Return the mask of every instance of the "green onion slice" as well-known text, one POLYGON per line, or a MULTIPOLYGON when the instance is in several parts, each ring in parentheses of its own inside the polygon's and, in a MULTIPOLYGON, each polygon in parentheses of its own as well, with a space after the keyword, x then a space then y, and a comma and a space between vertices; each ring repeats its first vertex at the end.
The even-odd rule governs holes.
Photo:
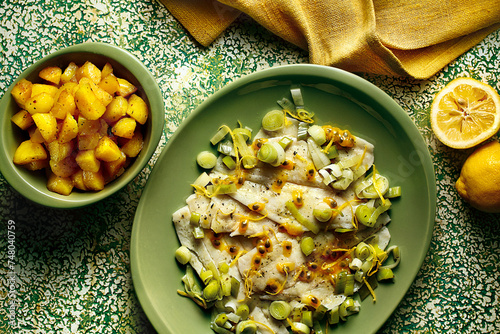
POLYGON ((283 111, 281 110, 274 110, 270 111, 263 117, 262 122, 262 126, 264 130, 269 131, 275 131, 279 130, 283 128, 285 123, 285 115, 283 111))
POLYGON ((308 229, 315 234, 316 234, 320 231, 319 225, 313 222, 312 222, 303 216, 295 205, 292 200, 288 201, 287 201, 285 205, 295 219, 302 225, 308 229))
POLYGON ((304 255, 308 256, 313 252, 315 248, 315 244, 313 238, 309 237, 305 237, 301 239, 300 247, 301 245, 301 251, 302 251, 304 255))
POLYGON ((199 166, 205 169, 211 169, 215 166, 217 162, 217 158, 212 152, 208 151, 203 151, 198 154, 196 159, 199 166))
POLYGON ((290 314, 292 309, 290 305, 285 301, 279 300, 281 301, 274 301, 270 304, 269 309, 269 311, 272 317, 277 320, 283 320, 287 318, 290 314))
POLYGON ((326 141, 326 134, 322 126, 317 125, 313 125, 309 127, 308 132, 311 137, 316 143, 316 144, 320 146, 324 144, 326 141))
POLYGON ((191 259, 192 255, 190 251, 186 246, 182 245, 175 251, 175 257, 178 262, 184 265, 188 263, 191 259))
POLYGON ((225 138, 225 137, 229 132, 229 128, 226 126, 221 126, 218 130, 216 134, 212 137, 210 141, 212 145, 215 145, 225 138))
POLYGON ((246 320, 238 323, 236 327, 236 334, 255 334, 257 331, 257 326, 255 322, 251 320, 246 320))

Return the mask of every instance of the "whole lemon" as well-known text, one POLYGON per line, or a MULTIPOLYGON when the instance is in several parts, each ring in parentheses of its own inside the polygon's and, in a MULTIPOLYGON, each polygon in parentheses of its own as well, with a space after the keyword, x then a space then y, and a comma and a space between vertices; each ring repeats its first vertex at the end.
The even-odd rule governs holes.
POLYGON ((492 141, 476 149, 466 160, 462 168, 460 176, 456 182, 455 186, 460 196, 468 202, 474 207, 482 211, 494 213, 500 212, 500 143, 497 141, 492 141))

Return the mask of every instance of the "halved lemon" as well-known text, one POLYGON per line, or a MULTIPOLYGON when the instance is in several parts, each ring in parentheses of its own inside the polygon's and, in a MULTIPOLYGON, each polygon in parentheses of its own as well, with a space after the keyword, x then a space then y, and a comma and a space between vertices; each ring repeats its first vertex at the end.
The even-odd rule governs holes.
POLYGON ((471 78, 459 78, 452 81, 448 84, 436 95, 432 104, 430 116, 432 129, 439 140, 444 144, 450 147, 460 149, 464 149, 472 147, 484 141, 497 133, 500 127, 500 96, 491 86, 471 78))

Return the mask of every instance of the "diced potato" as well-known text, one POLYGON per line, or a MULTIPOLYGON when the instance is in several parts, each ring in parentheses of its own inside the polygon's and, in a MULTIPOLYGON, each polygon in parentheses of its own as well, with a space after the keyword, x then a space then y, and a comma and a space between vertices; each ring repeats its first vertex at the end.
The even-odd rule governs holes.
POLYGON ((89 171, 85 171, 84 169, 83 174, 83 179, 85 187, 90 190, 98 191, 104 189, 105 184, 105 180, 101 171, 95 172, 89 171))
POLYGON ((137 95, 133 94, 129 97, 128 101, 128 105, 127 114, 133 118, 139 123, 144 125, 148 117, 148 109, 147 105, 143 99, 137 95))
POLYGON ((25 108, 25 105, 27 101, 31 96, 32 84, 31 82, 25 79, 21 79, 20 81, 16 83, 11 92, 12 97, 13 97, 16 102, 21 108, 25 108))
POLYGON ((52 172, 58 176, 63 177, 69 177, 77 171, 79 170, 79 167, 75 160, 74 156, 69 156, 59 161, 55 161, 52 159, 49 160, 49 164, 52 171, 52 172))
POLYGON ((34 113, 32 117, 36 125, 39 129, 41 134, 45 141, 45 142, 49 143, 53 141, 57 138, 58 127, 56 118, 52 114, 48 113, 34 113))
POLYGON ((104 168, 105 175, 107 182, 108 182, 114 179, 123 173, 124 169, 127 159, 126 155, 122 152, 120 152, 120 156, 117 160, 113 161, 107 162, 106 161, 102 163, 104 168))
POLYGON ((28 99, 25 104, 25 110, 31 114, 40 113, 48 113, 54 104, 54 99, 49 93, 43 92, 39 94, 28 99))
POLYGON ((88 78, 94 82, 96 84, 98 84, 101 80, 101 71, 92 63, 88 61, 86 61, 83 65, 76 70, 76 78, 78 82, 84 77, 88 78))
POLYGON ((55 97, 58 92, 58 87, 56 86, 45 84, 34 83, 32 86, 31 98, 37 95, 42 93, 46 93, 52 96, 53 97, 55 97))
POLYGON ((48 178, 47 187, 49 190, 66 196, 70 194, 72 192, 73 186, 73 182, 71 178, 67 177, 62 177, 58 176, 53 173, 50 173, 48 178))
POLYGON ((116 77, 113 73, 113 67, 108 62, 101 70, 88 61, 80 67, 72 62, 63 70, 57 66, 46 67, 39 72, 39 76, 44 82, 34 83, 22 78, 11 90, 12 97, 21 108, 10 120, 20 128, 28 132, 31 139, 21 142, 14 155, 14 163, 20 165, 31 171, 46 169, 48 178, 47 186, 49 190, 68 196, 74 189, 98 191, 103 189, 105 185, 123 173, 143 147, 143 138, 140 126, 146 122, 149 115, 148 107, 143 99, 135 94, 138 88, 126 79, 116 77))
POLYGON ((86 135, 99 132, 101 125, 100 121, 98 120, 90 120, 81 115, 79 115, 78 120, 78 133, 81 135, 86 135))
POLYGON ((121 96, 115 96, 111 102, 106 108, 106 112, 103 114, 102 118, 109 124, 111 124, 119 120, 119 119, 127 114, 128 104, 127 99, 121 96))
POLYGON ((83 170, 80 169, 75 172, 75 173, 71 175, 71 179, 73 180, 74 187, 81 190, 86 191, 87 189, 85 185, 84 186, 83 175, 83 170))
POLYGON ((22 165, 32 162, 40 160, 47 159, 47 153, 44 148, 42 144, 38 143, 35 143, 30 140, 26 140, 21 143, 16 150, 14 156, 13 161, 15 164, 22 165))
POLYGON ((100 137, 107 136, 108 134, 109 126, 107 122, 101 118, 100 121, 100 127, 98 132, 100 137))
POLYGON ((69 113, 68 114, 67 112, 66 117, 62 123, 61 129, 60 129, 58 137, 58 141, 64 143, 64 142, 68 142, 75 138, 78 134, 78 125, 76 121, 73 116, 69 113))
POLYGON ((73 96, 69 90, 63 90, 58 96, 58 98, 54 104, 50 111, 57 119, 65 119, 67 114, 72 115, 76 114, 76 104, 73 96))
POLYGON ((102 116, 106 110, 105 106, 97 97, 93 91, 89 83, 80 84, 78 89, 75 93, 75 101, 78 108, 81 114, 86 118, 92 120, 96 120, 102 116))
POLYGON ((11 121, 23 130, 26 130, 34 124, 31 114, 24 110, 21 110, 11 117, 11 121))
POLYGON ((28 129, 28 131, 30 138, 31 141, 37 143, 44 143, 45 141, 41 134, 39 129, 35 126, 32 126, 32 127, 28 129))
POLYGON ((22 166, 28 170, 33 171, 40 170, 48 167, 49 166, 48 159, 41 159, 43 160, 38 160, 28 163, 22 166))
POLYGON ((76 157, 76 161, 80 168, 85 171, 97 172, 100 168, 100 161, 96 158, 94 150, 82 150, 84 151, 79 151, 76 157))
POLYGON ((62 73, 62 69, 56 66, 51 66, 43 69, 39 72, 39 77, 45 80, 55 84, 58 85, 60 81, 62 73))
POLYGON ((113 97, 113 96, 96 84, 89 79, 87 78, 82 78, 79 83, 80 85, 86 83, 88 83, 96 97, 106 106, 112 101, 113 97))
POLYGON ((114 161, 120 158, 121 154, 120 148, 118 146, 114 141, 107 136, 105 136, 100 139, 95 151, 96 158, 100 160, 109 162, 114 161))
POLYGON ((94 150, 97 145, 99 141, 100 137, 99 133, 89 133, 91 134, 83 135, 78 135, 78 150, 94 150))
POLYGON ((137 122, 135 120, 129 117, 125 117, 118 120, 114 126, 113 124, 112 130, 111 130, 114 135, 117 136, 129 139, 133 137, 137 122))
POLYGON ((74 96, 74 94, 78 88, 78 83, 74 82, 68 82, 66 83, 65 83, 59 87, 59 92, 61 92, 65 90, 68 90, 69 93, 74 96))
POLYGON ((78 68, 78 66, 73 62, 71 62, 66 68, 62 74, 60 79, 63 84, 70 82, 77 82, 76 77, 75 75, 78 68))
POLYGON ((144 143, 142 134, 140 130, 136 131, 135 132, 133 138, 127 141, 121 148, 123 152, 124 153, 129 157, 136 157, 142 149, 144 143))
POLYGON ((126 80, 122 78, 117 78, 119 85, 119 87, 116 93, 120 96, 126 97, 136 92, 137 90, 137 86, 136 88, 133 84, 126 80))
POLYGON ((68 142, 62 143, 58 141, 54 141, 47 144, 46 145, 51 160, 58 162, 70 156, 71 155, 73 151, 75 146, 74 142, 70 141, 68 142))
POLYGON ((113 73, 113 69, 112 65, 108 62, 103 66, 103 68, 101 72, 101 78, 105 78, 111 74, 113 73))
POLYGON ((112 74, 102 77, 101 82, 97 85, 110 94, 114 94, 118 91, 119 87, 119 83, 117 78, 112 74))

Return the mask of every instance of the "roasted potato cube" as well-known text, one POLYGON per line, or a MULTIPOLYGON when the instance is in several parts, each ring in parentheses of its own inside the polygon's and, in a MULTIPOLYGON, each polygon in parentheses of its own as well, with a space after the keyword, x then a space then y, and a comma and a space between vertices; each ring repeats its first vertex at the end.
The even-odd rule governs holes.
POLYGON ((65 90, 67 90, 70 94, 74 96, 74 94, 78 88, 78 83, 74 82, 69 82, 65 83, 59 87, 59 93, 65 90))
POLYGON ((30 138, 31 141, 37 143, 44 143, 45 141, 41 134, 39 129, 38 129, 36 126, 36 125, 29 128, 28 131, 30 138))
POLYGON ((129 117, 124 117, 119 120, 113 125, 112 130, 111 130, 114 135, 117 136, 129 139, 133 137, 137 122, 135 120, 129 117))
POLYGON ((81 115, 79 115, 78 118, 78 133, 81 135, 86 135, 99 132, 101 126, 101 122, 98 120, 91 120, 87 119, 81 115))
POLYGON ((98 132, 100 137, 107 136, 108 136, 108 132, 109 126, 107 122, 101 118, 100 121, 100 127, 98 132))
POLYGON ((117 160, 108 162, 105 161, 101 164, 103 164, 105 177, 107 182, 112 181, 110 180, 114 179, 123 173, 125 165, 127 160, 127 156, 122 152, 120 150, 120 156, 117 160))
POLYGON ((16 150, 14 156, 13 161, 15 164, 22 165, 32 162, 40 160, 47 159, 47 153, 42 144, 38 143, 35 143, 30 140, 26 140, 21 143, 16 150))
POLYGON ((78 150, 94 150, 97 145, 99 141, 100 137, 99 133, 89 133, 91 134, 83 135, 78 135, 78 150))
POLYGON ((59 85, 59 83, 61 78, 62 72, 61 68, 60 68, 56 66, 50 66, 43 69, 39 72, 39 77, 54 84, 59 85))
POLYGON ((58 91, 58 87, 52 85, 35 83, 32 86, 31 98, 37 95, 42 93, 46 93, 54 97, 57 95, 58 91))
POLYGON ((77 82, 76 77, 75 75, 78 68, 78 67, 74 62, 70 62, 70 63, 66 68, 62 74, 60 80, 63 84, 70 82, 77 82))
POLYGON ((112 95, 107 92, 98 85, 91 81, 90 79, 86 78, 82 78, 79 83, 80 85, 86 83, 88 83, 96 97, 106 106, 112 101, 113 97, 112 95))
POLYGON ((81 79, 85 77, 89 79, 96 84, 98 84, 101 80, 101 71, 92 63, 88 61, 86 61, 82 66, 77 69, 75 74, 77 80, 79 83, 81 79))
POLYGON ((31 114, 40 113, 48 113, 54 105, 54 99, 49 93, 43 92, 39 94, 28 99, 25 104, 25 110, 31 114))
POLYGON ((78 108, 81 114, 86 118, 90 120, 96 120, 100 118, 104 113, 106 109, 105 105, 99 100, 93 91, 89 83, 82 83, 84 84, 79 84, 79 88, 75 91, 75 101, 78 108))
POLYGON ((137 95, 133 94, 129 97, 128 102, 128 106, 127 113, 130 117, 134 118, 137 122, 144 125, 148 117, 148 109, 147 105, 143 99, 137 95))
POLYGON ((127 114, 128 105, 128 101, 124 97, 120 96, 115 96, 111 102, 111 103, 107 105, 106 110, 102 117, 108 124, 111 124, 119 120, 119 119, 127 114))
POLYGON ((69 177, 77 171, 79 170, 79 167, 75 160, 74 156, 69 156, 59 161, 55 161, 52 159, 49 160, 49 164, 52 172, 58 176, 63 177, 69 177))
POLYGON ((95 154, 97 159, 108 162, 117 160, 121 155, 120 149, 116 143, 111 139, 107 136, 105 136, 100 139, 98 144, 95 149, 95 154))
POLYGON ((85 171, 97 172, 100 168, 100 161, 96 158, 94 150, 82 150, 84 151, 79 151, 76 157, 76 161, 80 168, 85 171))
POLYGON ((119 87, 119 83, 117 78, 112 74, 109 74, 101 79, 101 82, 97 85, 110 94, 114 94, 118 91, 119 87))
POLYGON ((85 191, 87 189, 84 184, 83 177, 83 170, 79 169, 75 172, 75 173, 71 175, 71 179, 73 180, 73 184, 75 188, 85 191))
POLYGON ((11 121, 15 124, 20 128, 24 130, 28 129, 32 125, 34 124, 31 114, 24 110, 21 110, 11 117, 11 121))
POLYGON ((130 96, 128 95, 135 93, 137 90, 137 86, 136 88, 133 84, 126 80, 122 78, 117 78, 119 85, 119 87, 116 93, 117 95, 125 97, 130 96))
POLYGON ((72 115, 76 114, 76 104, 73 96, 69 90, 64 90, 60 92, 60 93, 50 112, 58 119, 65 119, 67 114, 72 115))
POLYGON ((104 78, 105 78, 111 74, 113 74, 113 68, 111 64, 110 63, 106 63, 103 67, 103 68, 101 72, 101 81, 103 77, 104 78))
POLYGON ((22 166, 28 170, 33 171, 34 171, 43 169, 49 166, 48 159, 44 159, 40 160, 37 160, 24 165, 22 166))
POLYGON ((83 181, 85 186, 88 190, 92 190, 97 191, 104 189, 105 184, 105 180, 101 171, 95 172, 89 171, 85 171, 84 169, 83 174, 83 181))
POLYGON ((71 155, 73 151, 75 146, 74 142, 71 141, 62 143, 57 141, 54 141, 47 144, 46 145, 47 149, 49 153, 50 159, 56 162, 60 161, 71 155))
POLYGON ((78 124, 74 118, 70 113, 67 113, 65 118, 61 126, 58 137, 58 141, 62 143, 71 141, 72 140, 77 137, 78 133, 78 124))
POLYGON ((44 138, 45 142, 49 143, 53 141, 57 138, 58 127, 56 118, 50 113, 34 113, 32 117, 36 125, 39 129, 42 136, 44 138))
POLYGON ((122 152, 126 154, 129 157, 136 157, 142 149, 144 143, 143 138, 143 136, 140 130, 136 130, 133 137, 124 144, 121 148, 122 152))
POLYGON ((16 102, 21 108, 25 108, 25 105, 27 101, 31 96, 32 87, 32 83, 29 81, 25 79, 21 79, 20 81, 16 83, 11 92, 12 97, 13 97, 16 102))
POLYGON ((49 190, 66 196, 70 194, 72 192, 73 186, 73 182, 71 178, 67 177, 62 177, 58 176, 53 173, 50 173, 48 178, 47 187, 49 190))

